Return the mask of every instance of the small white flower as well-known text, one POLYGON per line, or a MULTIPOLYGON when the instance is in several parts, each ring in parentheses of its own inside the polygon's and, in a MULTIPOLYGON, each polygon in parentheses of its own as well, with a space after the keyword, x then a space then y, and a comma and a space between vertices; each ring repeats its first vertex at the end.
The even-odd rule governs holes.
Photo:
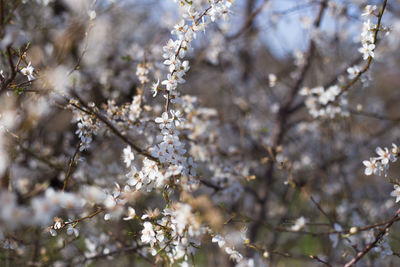
POLYGON ((392 147, 391 151, 396 157, 399 153, 399 149, 397 145, 393 143, 392 142, 392 147))
POLYGON ((137 172, 135 168, 132 168, 131 172, 127 175, 129 179, 128 179, 127 183, 131 186, 135 187, 137 189, 135 190, 139 190, 141 188, 142 188, 144 181, 145 178, 143 172, 137 172))
POLYGON ((225 248, 225 252, 231 257, 229 258, 237 262, 238 262, 242 261, 243 257, 238 251, 231 249, 233 248, 227 247, 225 248))
POLYGON ((366 168, 364 172, 367 176, 374 174, 377 174, 379 171, 379 162, 377 162, 375 158, 370 158, 369 162, 368 160, 363 161, 363 165, 364 164, 366 168))
POLYGON ((71 226, 73 225, 68 225, 67 232, 68 235, 70 235, 74 234, 76 238, 77 237, 79 236, 79 230, 77 228, 73 227, 71 226))
POLYGON ((152 247, 156 241, 154 229, 153 231, 153 225, 149 222, 144 222, 143 226, 144 228, 142 231, 141 241, 144 243, 149 243, 152 247))
POLYGON ((143 84, 149 81, 147 75, 149 72, 148 68, 142 64, 138 64, 136 72, 136 74, 138 78, 141 83, 142 84, 143 84))
POLYGON ((277 76, 274 74, 270 74, 268 75, 269 85, 270 87, 274 87, 276 84, 277 80, 277 76))
POLYGON ((172 117, 172 119, 177 127, 178 126, 185 120, 182 117, 182 113, 178 110, 179 111, 170 110, 171 115, 172 117))
POLYGON ((57 229, 61 229, 62 225, 62 221, 59 220, 55 222, 53 228, 57 230, 57 229))
POLYGON ((128 207, 128 212, 127 217, 124 217, 123 220, 133 220, 135 218, 136 214, 135 209, 131 207, 128 207))
POLYGON ((179 69, 181 65, 181 61, 174 55, 172 55, 169 59, 165 60, 164 63, 165 65, 169 65, 169 71, 172 72, 179 69))
POLYGON ((169 91, 175 90, 177 86, 178 83, 177 78, 176 76, 169 74, 167 76, 167 80, 162 81, 162 83, 161 84, 166 86, 166 90, 169 91))
POLYGON ((374 12, 377 8, 377 6, 375 5, 367 5, 364 10, 364 12, 360 15, 363 16, 368 16, 374 14, 374 12))
POLYGON ((152 84, 151 90, 153 94, 153 98, 154 97, 158 94, 159 89, 160 91, 159 85, 160 81, 158 80, 157 82, 152 84))
POLYGON ((52 234, 50 235, 54 237, 57 236, 57 232, 53 229, 51 228, 49 231, 49 233, 52 234))
POLYGON ((364 43, 362 47, 360 49, 359 47, 359 52, 363 54, 363 59, 366 60, 370 57, 373 58, 374 58, 375 54, 374 55, 375 44, 372 44, 364 43))
POLYGON ((35 79, 34 74, 33 76, 34 72, 34 69, 31 64, 31 62, 29 62, 28 66, 24 67, 21 71, 22 74, 26 76, 27 76, 28 80, 31 81, 35 79))
POLYGON ((359 66, 352 66, 354 67, 349 67, 347 70, 349 79, 353 79, 359 74, 361 70, 359 66))
POLYGON ((311 89, 308 87, 303 87, 299 92, 300 95, 304 96, 308 96, 312 94, 311 89))
POLYGON ((383 165, 386 165, 390 162, 388 161, 394 162, 396 159, 393 154, 390 153, 388 149, 388 148, 385 147, 383 150, 381 147, 377 147, 376 149, 376 153, 379 155, 378 159, 380 159, 380 160, 383 165))
POLYGON ((306 224, 307 220, 302 216, 303 217, 298 218, 295 223, 291 228, 291 230, 296 231, 300 231, 306 224))
POLYGON ((130 167, 132 162, 134 159, 134 153, 132 151, 130 146, 129 146, 125 148, 124 147, 123 153, 124 163, 125 161, 126 167, 130 167))
POLYGON ((179 23, 174 26, 174 30, 171 31, 171 34, 176 35, 177 35, 179 39, 182 39, 183 35, 187 30, 188 29, 188 25, 185 25, 185 21, 183 20, 181 20, 180 23, 179 23))
POLYGON ((165 128, 170 129, 172 126, 172 119, 169 118, 167 112, 163 112, 162 116, 155 119, 155 122, 159 124, 160 129, 164 129, 165 128))
POLYGON ((91 20, 94 20, 95 19, 97 15, 95 11, 94 10, 90 10, 88 13, 89 16, 91 20))
POLYGON ((396 203, 400 201, 400 186, 396 184, 395 186, 394 184, 394 190, 389 194, 393 197, 396 197, 395 203, 396 201, 396 203))
POLYGON ((181 70, 185 71, 183 72, 188 72, 188 71, 190 68, 189 61, 185 60, 182 64, 181 66, 181 70))
POLYGON ((179 46, 179 40, 173 41, 171 38, 163 48, 164 53, 163 56, 165 59, 169 58, 173 55, 174 55, 176 51, 179 46))

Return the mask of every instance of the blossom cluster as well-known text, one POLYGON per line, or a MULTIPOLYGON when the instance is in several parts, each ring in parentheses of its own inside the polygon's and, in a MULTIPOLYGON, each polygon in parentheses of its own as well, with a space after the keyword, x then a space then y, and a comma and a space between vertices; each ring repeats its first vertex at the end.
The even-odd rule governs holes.
MULTIPOLYGON (((363 163, 365 167, 365 172, 364 170, 365 175, 370 175, 374 174, 380 175, 383 173, 386 178, 389 168, 389 163, 396 162, 400 154, 400 150, 397 145, 393 143, 391 149, 378 147, 376 148, 376 152, 378 155, 378 157, 373 157, 368 160, 364 160, 363 163)), ((400 202, 400 186, 396 181, 394 185, 394 189, 390 195, 396 198, 395 203, 400 202)))
MULTIPOLYGON (((169 39, 167 43, 163 48, 164 64, 168 66, 169 72, 166 79, 160 83, 165 86, 172 99, 179 96, 179 93, 175 91, 178 85, 186 81, 182 78, 190 68, 188 60, 182 61, 190 47, 192 42, 197 36, 197 32, 204 31, 208 23, 205 16, 209 16, 211 21, 215 21, 218 17, 228 18, 229 10, 232 4, 227 0, 212 0, 210 3, 210 7, 203 12, 194 10, 192 6, 183 1, 179 2, 187 7, 187 11, 184 15, 184 19, 174 26, 174 28, 170 33, 176 36, 176 40, 169 39), (191 25, 186 24, 186 21, 191 21, 191 25)), ((155 91, 156 96, 157 91, 155 91)))
MULTIPOLYGON (((120 106, 116 105, 115 100, 108 100, 107 105, 104 105, 104 108, 107 114, 107 118, 111 121, 122 121, 129 122, 127 124, 128 128, 132 128, 135 122, 139 119, 141 114, 143 110, 142 105, 142 97, 139 93, 138 95, 133 96, 132 101, 120 106)), ((126 126, 125 124, 120 126, 126 126)))
MULTIPOLYGON (((81 196, 74 194, 65 192, 57 191, 51 188, 45 189, 44 196, 38 196, 32 199, 30 205, 21 205, 17 202, 17 198, 14 194, 1 190, 0 199, 5 206, 0 212, 0 221, 6 225, 8 229, 12 229, 22 225, 27 226, 33 226, 37 225, 42 226, 51 223, 53 216, 60 212, 63 209, 77 212, 81 211, 86 203, 86 199, 81 196)), ((2 236, 2 232, 0 230, 0 236, 2 236)))
POLYGON ((149 82, 148 76, 149 70, 149 64, 138 64, 137 68, 136 73, 141 84, 143 84, 147 82, 149 82))
MULTIPOLYGON (((232 260, 238 263, 242 261, 244 257, 243 257, 241 253, 236 250, 231 246, 226 245, 226 241, 225 238, 220 235, 216 235, 212 238, 212 242, 214 243, 217 243, 220 248, 224 248, 224 250, 229 256, 232 260)), ((247 241, 245 237, 243 241, 247 241)), ((242 238, 243 240, 243 237, 242 238)))
POLYGON ((185 262, 188 261, 190 255, 194 253, 196 247, 200 246, 200 243, 197 237, 206 233, 207 229, 201 226, 200 222, 193 213, 190 205, 185 203, 175 202, 170 208, 166 208, 160 215, 158 213, 146 214, 141 217, 144 220, 141 241, 145 244, 149 244, 152 255, 155 255, 161 251, 165 252, 172 263, 183 258, 185 262))
POLYGON ((365 172, 364 170, 365 175, 369 175, 376 174, 381 175, 382 173, 386 176, 387 176, 387 172, 389 168, 389 163, 397 161, 397 159, 399 155, 399 149, 397 145, 396 144, 392 144, 392 148, 390 150, 386 147, 383 148, 379 147, 376 148, 376 153, 379 155, 376 157, 372 157, 368 160, 364 160, 363 163, 365 167, 365 172))
MULTIPOLYGON (((359 48, 359 52, 363 54, 363 59, 366 60, 370 58, 374 58, 375 56, 374 49, 375 51, 375 39, 374 35, 376 30, 376 25, 373 24, 369 18, 367 20, 363 22, 363 26, 361 36, 361 41, 362 47, 359 48)), ((362 16, 368 17, 373 15, 376 16, 375 11, 378 7, 375 5, 367 5, 363 14, 362 12, 362 16)))
MULTIPOLYGON (((308 109, 310 114, 315 118, 321 117, 333 118, 337 115, 346 117, 349 116, 349 106, 347 96, 347 92, 343 89, 346 85, 342 82, 331 86, 325 89, 325 88, 321 86, 310 89, 306 87, 299 91, 299 94, 307 97, 305 103, 305 104, 308 109)), ((362 46, 358 51, 363 54, 363 60, 375 58, 375 52, 374 54, 376 39, 377 30, 377 25, 374 25, 369 18, 363 22, 363 28, 361 34, 361 42, 362 46)), ((350 83, 359 79, 365 84, 366 86, 370 76, 361 77, 361 74, 365 72, 369 68, 362 69, 359 65, 355 65, 347 68, 348 78, 350 83)), ((379 15, 374 12, 377 10, 377 6, 367 5, 364 11, 361 15, 362 17, 377 16, 379 15)))
MULTIPOLYGON (((100 123, 94 115, 91 115, 83 111, 79 110, 74 113, 75 114, 74 119, 77 123, 77 125, 78 129, 76 130, 75 134, 77 134, 80 139, 80 146, 79 150, 82 151, 88 149, 93 139, 92 138, 93 134, 96 134, 100 127, 100 123)), ((70 104, 73 105, 79 105, 78 101, 71 100, 70 104)), ((94 103, 90 103, 90 108, 95 108, 94 103)), ((72 108, 71 105, 69 108, 73 109, 72 108)))
POLYGON ((333 85, 325 89, 321 86, 313 88, 304 87, 299 91, 299 95, 306 96, 305 104, 308 109, 310 114, 315 118, 321 117, 334 118, 336 115, 347 116, 349 115, 348 108, 348 102, 346 94, 341 92, 341 88, 337 85, 333 85))

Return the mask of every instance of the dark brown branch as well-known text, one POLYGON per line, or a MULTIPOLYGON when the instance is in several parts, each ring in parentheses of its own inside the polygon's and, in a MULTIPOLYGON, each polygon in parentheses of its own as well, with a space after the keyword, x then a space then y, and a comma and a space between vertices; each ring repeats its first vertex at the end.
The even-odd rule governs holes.
POLYGON ((371 250, 383 237, 386 233, 387 231, 392 225, 395 222, 399 219, 400 209, 398 209, 395 214, 391 219, 378 234, 375 238, 375 240, 366 246, 364 250, 358 253, 356 257, 355 257, 344 265, 345 267, 349 267, 354 265, 357 262, 371 250))
POLYGON ((331 267, 332 265, 325 261, 321 259, 317 256, 313 255, 312 255, 309 257, 327 266, 330 266, 331 267))

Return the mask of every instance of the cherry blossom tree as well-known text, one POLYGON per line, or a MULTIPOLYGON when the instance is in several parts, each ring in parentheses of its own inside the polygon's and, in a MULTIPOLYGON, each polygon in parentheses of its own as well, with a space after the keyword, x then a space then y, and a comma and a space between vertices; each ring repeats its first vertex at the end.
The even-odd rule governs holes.
POLYGON ((0 266, 251 266, 396 266, 400 261, 400 247, 397 241, 400 217, 399 138, 399 93, 400 3, 388 0, 191 0, 0 0, 0 214, 0 266))

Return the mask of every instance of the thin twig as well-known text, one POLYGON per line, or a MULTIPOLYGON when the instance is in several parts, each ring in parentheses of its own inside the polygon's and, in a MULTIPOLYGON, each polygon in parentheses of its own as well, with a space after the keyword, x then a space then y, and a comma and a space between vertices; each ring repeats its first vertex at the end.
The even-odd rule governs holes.
POLYGON ((263 9, 268 2, 270 0, 264 0, 262 4, 251 14, 242 26, 236 33, 232 35, 227 37, 227 40, 231 41, 241 36, 244 32, 251 27, 254 21, 257 16, 263 9))
POLYGON ((72 172, 72 168, 74 164, 75 160, 76 156, 77 157, 80 147, 81 143, 79 141, 76 147, 75 151, 69 162, 68 170, 67 171, 62 190, 64 192, 66 188, 70 177, 72 172))
POLYGON ((310 258, 315 259, 315 260, 328 266, 331 267, 332 265, 325 261, 321 259, 317 256, 313 255, 311 255, 310 258))

